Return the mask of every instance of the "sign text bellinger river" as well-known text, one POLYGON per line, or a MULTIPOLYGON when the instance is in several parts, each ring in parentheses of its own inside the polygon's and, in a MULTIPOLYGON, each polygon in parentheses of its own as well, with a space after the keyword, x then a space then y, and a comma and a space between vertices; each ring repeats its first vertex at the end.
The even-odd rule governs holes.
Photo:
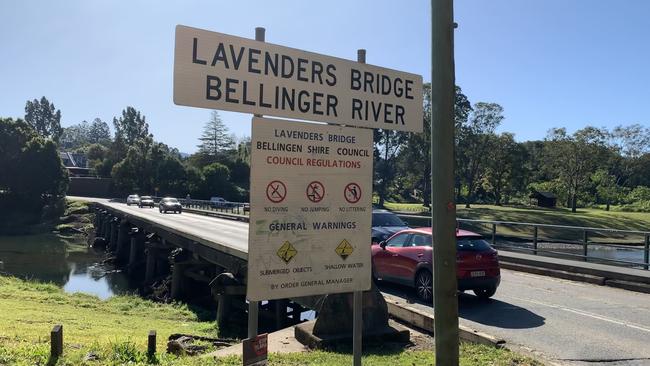
POLYGON ((417 132, 421 132, 423 124, 423 93, 421 76, 338 58, 229 35, 178 25, 176 29, 174 71, 174 103, 181 105, 324 122, 343 125, 417 132))

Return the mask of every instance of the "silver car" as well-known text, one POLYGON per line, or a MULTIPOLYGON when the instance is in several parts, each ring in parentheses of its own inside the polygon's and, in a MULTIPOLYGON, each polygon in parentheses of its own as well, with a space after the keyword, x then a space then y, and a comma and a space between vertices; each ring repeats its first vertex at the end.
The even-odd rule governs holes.
POLYGON ((141 208, 146 206, 149 207, 153 208, 155 206, 153 198, 150 196, 143 196, 140 198, 139 207, 141 208))
POLYGON ((130 206, 131 204, 138 205, 140 204, 140 199, 139 195, 135 194, 133 195, 129 195, 127 198, 126 202, 127 206, 130 206))

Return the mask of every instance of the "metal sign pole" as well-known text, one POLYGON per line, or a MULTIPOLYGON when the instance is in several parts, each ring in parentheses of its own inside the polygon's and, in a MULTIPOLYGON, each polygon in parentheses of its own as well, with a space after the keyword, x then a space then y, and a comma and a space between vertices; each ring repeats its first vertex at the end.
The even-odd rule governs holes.
POLYGON ((353 366, 361 366, 362 346, 362 329, 363 325, 362 312, 362 291, 354 291, 353 294, 353 366))
POLYGON ((454 23, 453 18, 453 0, 431 0, 432 17, 431 40, 432 44, 431 85, 432 100, 431 107, 431 153, 432 191, 432 227, 434 267, 434 311, 435 323, 434 327, 436 366, 457 366, 459 361, 458 300, 457 295, 455 221, 456 212, 454 198, 454 110, 455 84, 453 46, 454 23))
MULTIPOLYGON (((259 304, 258 301, 249 301, 248 308, 248 337, 250 338, 254 337, 258 335, 259 304)), ((255 40, 263 42, 265 41, 265 28, 261 27, 255 27, 255 40)), ((254 115, 258 117, 262 117, 262 115, 256 115, 254 115)))

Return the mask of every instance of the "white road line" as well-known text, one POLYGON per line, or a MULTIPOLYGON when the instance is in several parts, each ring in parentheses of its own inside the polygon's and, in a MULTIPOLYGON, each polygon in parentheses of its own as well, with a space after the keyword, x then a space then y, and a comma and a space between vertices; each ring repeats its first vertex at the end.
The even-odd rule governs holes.
POLYGON ((587 317, 615 324, 650 333, 650 329, 638 324, 623 321, 597 314, 592 313, 585 311, 566 307, 523 298, 521 298, 510 296, 504 296, 506 297, 535 304, 549 307, 587 317))

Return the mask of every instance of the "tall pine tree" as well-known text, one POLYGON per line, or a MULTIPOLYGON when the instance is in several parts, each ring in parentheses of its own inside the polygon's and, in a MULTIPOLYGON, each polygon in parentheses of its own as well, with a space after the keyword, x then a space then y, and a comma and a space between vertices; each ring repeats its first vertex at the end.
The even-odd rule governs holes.
POLYGON ((224 124, 217 111, 211 111, 210 120, 205 124, 203 132, 200 138, 200 144, 198 145, 199 153, 212 158, 216 158, 226 151, 233 149, 234 145, 234 141, 228 132, 228 128, 224 124))

